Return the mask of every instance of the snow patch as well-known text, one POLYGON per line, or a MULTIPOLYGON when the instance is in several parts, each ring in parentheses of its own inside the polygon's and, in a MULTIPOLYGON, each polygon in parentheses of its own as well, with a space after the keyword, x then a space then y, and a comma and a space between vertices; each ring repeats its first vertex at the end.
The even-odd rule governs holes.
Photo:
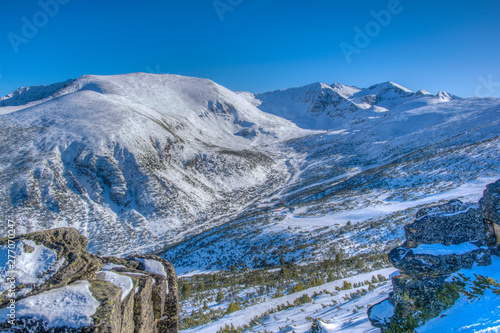
POLYGON ((432 255, 434 256, 455 254, 459 255, 467 253, 479 249, 476 245, 467 242, 462 244, 454 245, 432 244, 422 244, 417 247, 412 249, 414 254, 432 255))
MULTIPOLYGON (((16 285, 22 284, 27 285, 41 285, 57 272, 65 261, 64 257, 58 260, 56 251, 49 249, 43 245, 37 245, 33 240, 23 240, 18 242, 13 250, 16 260, 15 265, 16 281, 16 285)), ((0 247, 0 276, 0 294, 9 289, 10 283, 7 282, 7 276, 5 272, 9 271, 9 258, 8 256, 9 250, 7 245, 0 247)), ((30 288, 21 289, 19 296, 28 292, 30 288)))
MULTIPOLYGON (((486 291, 483 296, 478 299, 471 302, 467 297, 463 296, 451 307, 443 312, 439 316, 428 321, 421 327, 417 328, 417 333, 438 332, 500 332, 500 303, 498 297, 490 291, 486 291)), ((474 279, 473 273, 493 278, 497 280, 500 279, 500 257, 492 256, 492 265, 488 266, 474 266, 471 270, 465 269, 459 271, 455 274, 461 273, 474 279)))
POLYGON ((133 282, 131 278, 114 272, 108 271, 101 271, 96 276, 97 280, 104 281, 111 283, 116 286, 122 289, 122 293, 121 300, 122 301, 126 298, 133 288, 133 282))
POLYGON ((111 263, 107 263, 103 265, 102 271, 110 271, 114 269, 115 268, 125 268, 127 267, 123 265, 119 265, 111 263))
POLYGON ((369 318, 373 321, 377 321, 383 324, 388 324, 390 320, 394 315, 394 312, 395 308, 393 304, 387 299, 386 299, 372 308, 369 318))
MULTIPOLYGON (((45 321, 49 327, 63 327, 80 328, 92 325, 92 318, 100 304, 93 296, 89 289, 90 285, 89 281, 78 281, 73 284, 46 292, 20 300, 16 302, 16 315, 18 318, 27 317, 45 321)), ((9 313, 9 308, 4 308, 0 310, 0 320, 4 321, 8 320, 7 314, 9 313)))
POLYGON ((166 271, 165 270, 163 264, 155 260, 147 259, 142 259, 136 258, 135 261, 142 263, 145 267, 145 271, 150 273, 162 275, 166 277, 167 277, 166 271))

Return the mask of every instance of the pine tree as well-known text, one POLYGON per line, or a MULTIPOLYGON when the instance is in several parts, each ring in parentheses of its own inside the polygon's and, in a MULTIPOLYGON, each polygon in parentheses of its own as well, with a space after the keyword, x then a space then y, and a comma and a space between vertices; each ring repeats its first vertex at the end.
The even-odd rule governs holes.
POLYGON ((404 316, 403 311, 401 304, 398 304, 395 308, 394 316, 390 320, 390 324, 388 328, 384 329, 384 333, 414 333, 415 329, 418 325, 418 323, 414 317, 410 314, 404 316))
POLYGON ((285 257, 282 255, 281 254, 280 261, 280 265, 283 266, 284 266, 286 261, 285 262, 285 257))
POLYGON ((238 333, 238 331, 231 322, 231 325, 225 324, 225 326, 220 328, 217 332, 218 333, 238 333))
POLYGON ((219 290, 218 295, 217 293, 216 299, 217 303, 222 303, 224 300, 224 295, 222 291, 223 290, 219 290))
POLYGON ((283 290, 281 286, 278 286, 278 287, 275 294, 274 294, 273 298, 275 298, 282 297, 283 295, 283 290))
POLYGON ((343 290, 347 290, 352 289, 352 284, 346 281, 344 281, 343 284, 342 288, 343 290))
POLYGON ((342 262, 343 258, 343 254, 342 252, 338 252, 335 257, 335 260, 336 264, 340 264, 342 262))
POLYGON ((309 332, 312 333, 321 333, 321 328, 317 319, 314 319, 309 332))
POLYGON ((229 314, 233 312, 237 311, 241 309, 238 303, 233 300, 230 304, 227 310, 226 309, 226 314, 229 314))
POLYGON ((298 292, 305 290, 305 288, 302 282, 299 282, 298 284, 293 287, 292 291, 293 293, 298 292))

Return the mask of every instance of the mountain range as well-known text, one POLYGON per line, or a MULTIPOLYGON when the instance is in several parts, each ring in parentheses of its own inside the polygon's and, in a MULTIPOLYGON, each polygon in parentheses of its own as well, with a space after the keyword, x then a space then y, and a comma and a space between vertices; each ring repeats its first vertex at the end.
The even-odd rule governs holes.
MULTIPOLYGON (((88 237, 90 251, 116 255, 162 251, 173 263, 196 267, 216 266, 217 254, 206 263, 189 258, 220 244, 215 240, 208 245, 198 240, 222 226, 238 223, 251 214, 268 214, 271 207, 286 213, 292 226, 298 218, 311 217, 341 222, 363 211, 391 212, 414 205, 419 200, 465 188, 479 188, 499 174, 500 100, 491 98, 462 98, 443 92, 433 95, 423 90, 413 92, 393 82, 377 84, 365 89, 339 84, 330 85, 321 83, 261 94, 231 91, 209 80, 172 75, 135 73, 115 76, 85 76, 53 85, 21 88, 0 99, 0 209, 4 219, 15 220, 19 233, 64 226, 75 227, 88 237)), ((226 240, 234 239, 244 248, 256 245, 235 231, 222 237, 226 240)), ((243 258, 227 258, 223 266, 232 264, 243 258)))

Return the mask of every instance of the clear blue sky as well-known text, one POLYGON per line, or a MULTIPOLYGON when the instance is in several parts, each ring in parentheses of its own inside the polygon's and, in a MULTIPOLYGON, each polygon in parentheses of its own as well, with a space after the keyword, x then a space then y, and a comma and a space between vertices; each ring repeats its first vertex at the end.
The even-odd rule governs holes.
MULTIPOLYGON (((443 90, 466 97, 475 95, 482 78, 500 82, 500 0, 470 1, 402 0, 397 14, 391 14, 390 22, 377 31, 371 11, 387 10, 393 0, 347 1, 323 0, 310 1, 280 0, 217 0, 233 9, 218 13, 212 0, 154 1, 104 0, 63 0, 56 13, 43 14, 40 2, 33 0, 3 1, 0 13, 0 96, 22 86, 48 84, 87 74, 113 74, 143 71, 170 73, 209 78, 233 90, 260 92, 303 85, 318 81, 329 83, 337 82, 365 87, 375 83, 392 80, 414 90, 422 88, 434 93, 443 90), (367 23, 373 30, 369 45, 361 45, 348 63, 340 46, 342 42, 355 46, 355 27, 365 30, 367 23), (34 32, 26 28, 26 21, 41 26, 34 32)), ((500 97, 500 83, 488 89, 480 89, 481 94, 500 97)), ((49 3, 57 0, 41 0, 49 3)))

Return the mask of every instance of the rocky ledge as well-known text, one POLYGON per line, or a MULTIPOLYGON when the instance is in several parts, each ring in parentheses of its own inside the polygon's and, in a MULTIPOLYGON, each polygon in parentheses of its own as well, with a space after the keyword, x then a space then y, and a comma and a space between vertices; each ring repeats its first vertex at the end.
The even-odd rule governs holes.
POLYGON ((131 256, 127 258, 101 257, 86 252, 88 241, 75 228, 61 228, 27 234, 10 239, 0 238, 0 332, 25 332, 36 333, 40 332, 151 333, 169 333, 178 331, 178 298, 177 279, 173 265, 167 261, 157 256, 131 256))
POLYGON ((417 214, 415 222, 405 227, 406 242, 399 247, 392 250, 388 255, 390 262, 400 271, 392 276, 393 291, 386 300, 370 308, 368 312, 372 325, 388 331, 396 315, 410 321, 413 326, 421 324, 430 318, 437 316, 450 305, 449 300, 442 297, 446 284, 450 283, 450 276, 462 269, 471 269, 473 265, 486 266, 491 265, 493 255, 499 255, 498 241, 500 240, 500 180, 487 186, 482 198, 478 204, 465 204, 456 199, 445 204, 420 210, 417 214))

